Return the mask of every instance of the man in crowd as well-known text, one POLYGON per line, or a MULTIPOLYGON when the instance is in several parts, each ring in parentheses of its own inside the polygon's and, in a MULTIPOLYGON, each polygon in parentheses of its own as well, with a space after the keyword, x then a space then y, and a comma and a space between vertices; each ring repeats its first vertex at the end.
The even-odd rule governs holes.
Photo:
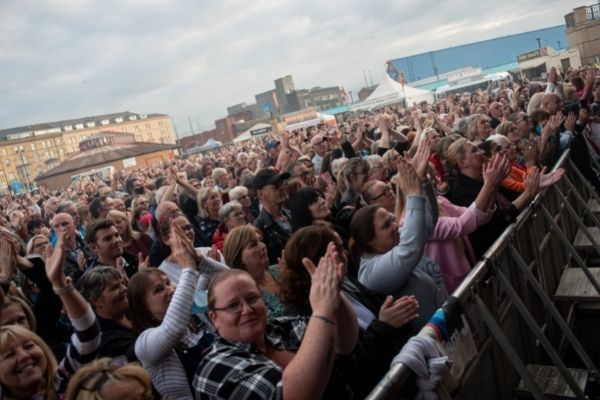
POLYGON ((263 233, 263 241, 266 243, 270 264, 276 264, 286 243, 292 232, 292 221, 290 211, 283 207, 288 199, 287 191, 285 189, 285 185, 290 176, 289 173, 278 174, 270 169, 263 169, 257 173, 254 178, 253 185, 261 205, 261 211, 253 224, 263 233))
POLYGON ((111 266, 126 273, 130 278, 138 269, 139 258, 123 252, 123 241, 117 229, 112 221, 103 219, 92 222, 87 228, 86 235, 86 242, 95 255, 95 259, 91 260, 88 267, 92 268, 96 266, 111 266))

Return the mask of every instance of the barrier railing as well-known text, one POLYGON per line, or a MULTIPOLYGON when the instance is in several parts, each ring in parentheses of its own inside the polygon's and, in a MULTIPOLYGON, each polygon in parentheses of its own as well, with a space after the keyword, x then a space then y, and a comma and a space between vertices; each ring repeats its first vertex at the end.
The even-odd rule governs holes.
MULTIPOLYGON (((600 301, 600 286, 593 271, 588 267, 588 257, 577 252, 574 242, 576 236, 587 238, 591 249, 600 254, 600 243, 585 225, 600 226, 599 221, 590 208, 590 200, 600 201, 597 194, 571 161, 567 149, 553 168, 566 168, 566 173, 562 180, 536 197, 513 224, 509 226, 490 248, 452 295, 462 304, 462 317, 466 320, 472 336, 476 354, 463 369, 451 394, 457 398, 514 399, 516 388, 537 399, 544 399, 548 388, 540 387, 534 365, 549 366, 556 379, 562 379, 563 391, 573 398, 585 398, 582 375, 592 375, 600 382, 598 369, 572 330, 571 324, 577 309, 577 301, 552 301, 568 268, 579 268, 600 301), (576 365, 582 369, 570 368, 567 364, 576 365), (570 358, 566 362, 567 351, 570 358)), ((393 365, 367 398, 374 400, 401 398, 414 378, 413 372, 402 363, 393 365)), ((423 329, 418 335, 432 334, 430 329, 423 329)))

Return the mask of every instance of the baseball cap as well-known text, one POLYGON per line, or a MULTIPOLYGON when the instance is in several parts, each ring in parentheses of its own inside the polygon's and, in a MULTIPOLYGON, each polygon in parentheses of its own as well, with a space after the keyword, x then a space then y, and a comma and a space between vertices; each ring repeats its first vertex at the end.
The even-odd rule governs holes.
POLYGON ((280 142, 275 140, 269 140, 265 145, 265 150, 269 150, 275 147, 280 144, 280 142))
POLYGON ((323 141, 329 140, 327 138, 327 137, 321 134, 316 134, 316 135, 312 137, 311 142, 310 142, 312 146, 319 144, 323 141))
POLYGON ((291 174, 286 172, 279 174, 274 171, 270 169, 263 169, 258 172, 254 177, 252 184, 253 189, 261 189, 266 186, 271 185, 277 184, 279 182, 290 178, 291 174))

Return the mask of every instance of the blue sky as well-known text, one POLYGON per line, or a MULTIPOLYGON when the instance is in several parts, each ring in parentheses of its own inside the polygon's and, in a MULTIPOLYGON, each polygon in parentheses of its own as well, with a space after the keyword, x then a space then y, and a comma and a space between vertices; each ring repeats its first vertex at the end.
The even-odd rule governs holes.
POLYGON ((214 120, 226 115, 226 107, 240 102, 253 103, 253 94, 271 89, 275 78, 291 74, 297 87, 340 85, 356 92, 363 82, 362 70, 370 70, 374 81, 381 79, 385 60, 515 33, 563 24, 565 15, 578 5, 589 5, 596 1, 535 0, 521 1, 461 0, 377 1, 337 0, 321 1, 257 0, 251 1, 229 0, 103 0, 22 0, 0 2, 0 129, 30 124, 127 110, 146 114, 157 112, 171 115, 180 135, 189 134, 188 115, 193 119, 194 128, 211 129, 214 120))

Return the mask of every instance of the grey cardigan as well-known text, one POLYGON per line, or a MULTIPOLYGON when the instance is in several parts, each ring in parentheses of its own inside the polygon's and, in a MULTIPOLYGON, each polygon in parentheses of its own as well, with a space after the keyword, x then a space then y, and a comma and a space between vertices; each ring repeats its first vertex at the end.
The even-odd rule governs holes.
POLYGON ((420 304, 419 317, 411 323, 411 329, 418 331, 428 320, 445 299, 445 294, 437 288, 431 277, 417 268, 421 263, 429 261, 423 259, 424 248, 437 222, 438 214, 437 201, 432 184, 428 183, 422 186, 425 196, 407 196, 404 224, 400 229, 400 243, 384 254, 364 254, 361 258, 358 279, 364 286, 378 293, 398 297, 406 295, 415 295, 420 304))

